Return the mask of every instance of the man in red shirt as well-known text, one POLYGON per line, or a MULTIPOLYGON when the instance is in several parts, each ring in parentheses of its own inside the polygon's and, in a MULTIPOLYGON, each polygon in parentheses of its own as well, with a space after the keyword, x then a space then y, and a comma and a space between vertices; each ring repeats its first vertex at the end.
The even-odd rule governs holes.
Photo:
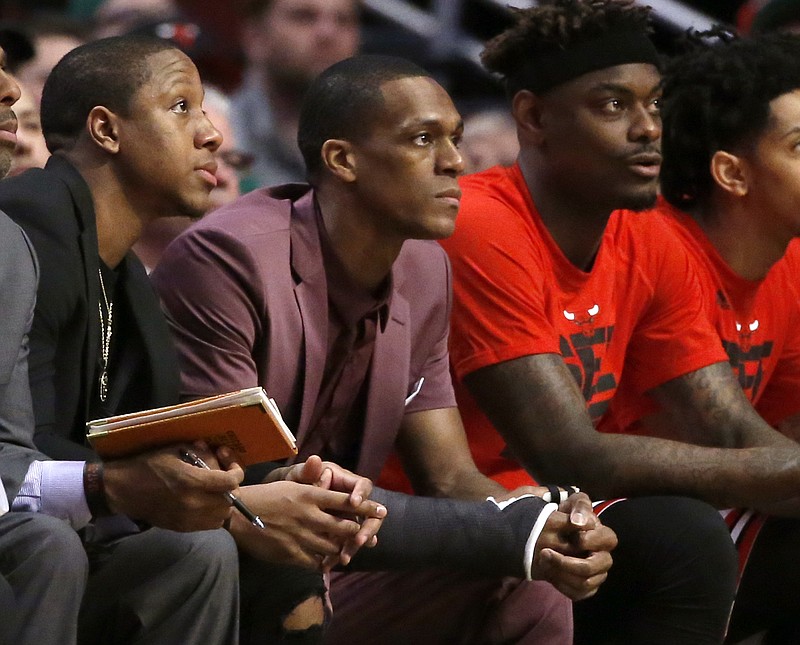
MULTIPOLYGON (((701 296, 691 260, 664 221, 620 209, 642 210, 655 202, 660 161, 659 75, 656 57, 637 47, 647 12, 624 0, 586 3, 575 0, 559 0, 518 14, 517 24, 489 44, 482 59, 488 68, 504 77, 522 148, 515 168, 489 170, 462 180, 464 196, 455 235, 444 243, 454 267, 454 298, 451 360, 459 388, 459 401, 478 466, 505 484, 534 475, 538 480, 576 483, 596 498, 654 494, 684 494, 721 506, 750 506, 792 499, 800 483, 800 450, 774 434, 743 396, 714 331, 697 305, 701 296), (635 388, 651 395, 704 436, 705 447, 657 438, 597 433, 624 373, 636 370, 635 388)), ((596 642, 612 634, 636 642, 719 642, 726 627, 727 609, 704 584, 714 576, 690 563, 731 557, 717 530, 713 543, 699 533, 719 528, 707 506, 690 522, 681 519, 691 499, 641 499, 615 503, 601 517, 620 536, 614 570, 597 598, 576 606, 577 642, 596 642), (673 578, 653 585, 652 550, 663 548, 673 578), (631 620, 619 620, 624 598, 634 606, 656 607, 654 614, 632 610, 631 620), (704 601, 714 608, 691 613, 704 601), (672 602, 664 602, 664 589, 670 589, 672 602)))
MULTIPOLYGON (((800 272, 800 247, 791 241, 800 234, 798 159, 800 140, 800 40, 784 36, 763 36, 753 40, 727 40, 710 47, 698 39, 698 47, 673 63, 666 74, 664 90, 664 162, 661 188, 666 201, 659 204, 656 215, 675 232, 694 261, 701 286, 705 314, 714 326, 744 393, 765 420, 796 441, 800 435, 800 296, 796 279, 800 272)), ((800 580, 795 554, 800 528, 797 519, 764 515, 737 508, 724 513, 740 551, 742 580, 728 637, 734 642, 767 628, 770 642, 791 643, 800 641, 796 618, 798 607, 796 596, 785 592, 800 580)), ((634 366, 625 374, 603 429, 652 434, 695 443, 717 442, 716 435, 706 435, 704 427, 686 426, 666 409, 656 410, 652 400, 637 390, 642 371, 634 366)), ((769 509, 764 503, 758 508, 796 517, 796 507, 769 509)))

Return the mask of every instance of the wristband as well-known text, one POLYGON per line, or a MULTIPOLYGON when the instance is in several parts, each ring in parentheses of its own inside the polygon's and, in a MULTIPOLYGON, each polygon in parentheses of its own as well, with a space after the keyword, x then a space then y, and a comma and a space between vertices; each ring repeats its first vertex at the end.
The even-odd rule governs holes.
POLYGON ((86 461, 83 470, 83 483, 85 496, 88 508, 93 518, 111 515, 112 513, 106 498, 104 486, 104 467, 102 462, 96 461, 86 461))
POLYGON ((563 490, 556 486, 546 484, 547 492, 542 495, 542 498, 545 502, 558 504, 565 501, 570 496, 581 491, 577 486, 565 486, 563 490))

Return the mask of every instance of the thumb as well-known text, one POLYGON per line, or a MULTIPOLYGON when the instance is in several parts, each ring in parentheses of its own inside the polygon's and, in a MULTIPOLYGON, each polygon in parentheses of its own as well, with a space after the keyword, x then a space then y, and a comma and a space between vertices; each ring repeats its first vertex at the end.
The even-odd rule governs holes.
POLYGON ((317 455, 312 455, 302 464, 298 464, 290 471, 291 475, 290 479, 298 483, 307 484, 316 484, 320 478, 323 472, 322 460, 317 455))

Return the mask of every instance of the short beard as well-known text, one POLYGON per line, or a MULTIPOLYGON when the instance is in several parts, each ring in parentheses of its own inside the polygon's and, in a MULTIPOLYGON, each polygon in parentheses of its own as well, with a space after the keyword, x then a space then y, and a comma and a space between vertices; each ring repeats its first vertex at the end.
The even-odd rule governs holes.
POLYGON ((657 199, 658 191, 654 189, 651 193, 627 196, 617 208, 621 210, 642 211, 647 210, 655 206, 657 199))
POLYGON ((0 150, 0 179, 2 179, 7 175, 10 170, 12 163, 12 153, 4 149, 0 150))

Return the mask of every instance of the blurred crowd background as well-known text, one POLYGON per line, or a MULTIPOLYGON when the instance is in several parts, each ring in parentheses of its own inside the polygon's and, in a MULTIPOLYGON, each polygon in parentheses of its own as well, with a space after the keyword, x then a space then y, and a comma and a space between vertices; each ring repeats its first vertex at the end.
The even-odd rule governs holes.
MULTIPOLYGON (((498 163, 510 163, 516 155, 516 140, 499 85, 480 66, 479 56, 483 42, 510 24, 508 0, 228 0, 225 4, 208 0, 0 0, 0 43, 7 52, 9 67, 23 87, 23 99, 18 108, 21 140, 13 172, 41 164, 48 154, 37 132, 37 106, 43 82, 52 66, 67 50, 88 39, 131 32, 146 33, 174 40, 194 59, 209 90, 208 104, 225 136, 220 201, 253 187, 303 179, 301 162, 294 143, 298 105, 306 85, 321 69, 358 51, 397 54, 411 59, 432 71, 453 96, 467 123, 464 150, 469 172, 498 163)), ((668 54, 681 34, 690 27, 703 29, 720 22, 743 32, 800 26, 800 0, 649 0, 655 11, 657 45, 668 54)), ((509 4, 523 8, 536 3, 532 0, 515 0, 509 4)))

